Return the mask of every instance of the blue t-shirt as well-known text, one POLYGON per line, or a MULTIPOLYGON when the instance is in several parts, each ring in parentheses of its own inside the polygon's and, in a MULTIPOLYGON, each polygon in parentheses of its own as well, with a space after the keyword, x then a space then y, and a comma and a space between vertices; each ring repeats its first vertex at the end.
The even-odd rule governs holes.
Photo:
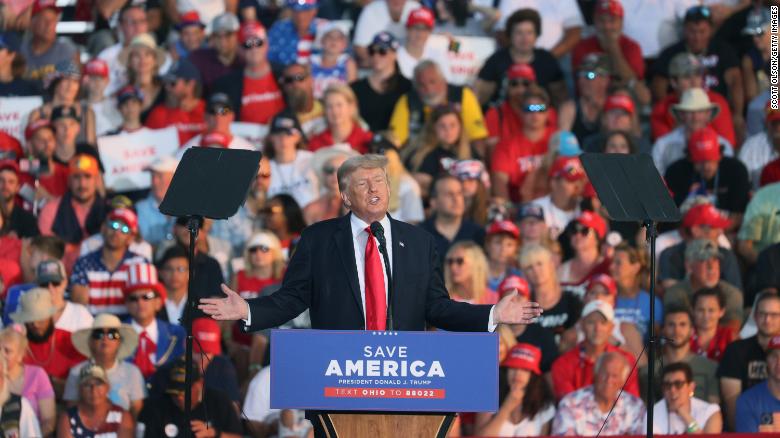
MULTIPOLYGON (((627 298, 618 296, 616 301, 615 314, 616 319, 627 322, 634 323, 645 338, 647 336, 648 322, 650 318, 650 294, 640 289, 638 294, 633 298, 627 298)), ((655 323, 661 325, 663 317, 663 307, 662 302, 657 296, 655 299, 655 323)))
POLYGON ((766 380, 743 392, 738 398, 736 406, 736 432, 747 433, 757 433, 759 425, 764 425, 773 424, 773 413, 780 413, 780 399, 775 398, 770 392, 766 380))

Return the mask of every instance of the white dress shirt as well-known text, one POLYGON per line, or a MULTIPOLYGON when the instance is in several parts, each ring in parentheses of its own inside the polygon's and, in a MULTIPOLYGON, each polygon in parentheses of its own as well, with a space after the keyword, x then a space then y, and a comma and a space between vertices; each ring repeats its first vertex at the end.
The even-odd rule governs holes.
MULTIPOLYGON (((364 320, 365 322, 365 256, 367 240, 369 236, 365 229, 370 225, 354 214, 350 214, 350 221, 353 245, 355 253, 355 259, 361 298, 364 320)), ((379 222, 383 227, 390 264, 391 274, 393 269, 392 260, 393 251, 392 238, 392 231, 389 218, 386 214, 379 222)), ((493 332, 497 326, 494 323, 493 313, 495 306, 492 306, 490 312, 488 324, 488 331, 493 332)), ((380 258, 382 265, 386 296, 388 292, 388 278, 383 258, 380 252, 380 258)), ((251 309, 247 306, 247 311, 248 317, 244 321, 247 327, 251 325, 251 309)), ((380 246, 377 240, 377 249, 380 246)))
POLYGON ((180 325, 180 319, 182 318, 185 306, 187 302, 187 297, 185 297, 178 303, 169 298, 166 299, 164 304, 167 312, 169 323, 177 325, 180 325))
MULTIPOLYGON (((139 324, 133 319, 131 322, 131 326, 134 330, 140 337, 141 333, 145 331, 150 340, 156 345, 158 344, 159 333, 156 319, 153 319, 151 323, 147 326, 143 327, 139 324)), ((151 363, 156 363, 157 358, 156 352, 150 357, 151 363)), ((141 348, 140 343, 138 348, 141 348)), ((139 338, 139 344, 141 341, 139 338)))

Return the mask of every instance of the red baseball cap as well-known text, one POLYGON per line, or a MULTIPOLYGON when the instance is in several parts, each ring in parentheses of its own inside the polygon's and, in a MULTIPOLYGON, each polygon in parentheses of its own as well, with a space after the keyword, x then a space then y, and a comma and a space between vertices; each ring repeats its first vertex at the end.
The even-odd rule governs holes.
POLYGON ((245 44, 249 41, 255 40, 259 40, 266 41, 267 37, 266 30, 264 26, 260 23, 256 21, 248 21, 241 25, 239 32, 239 40, 241 44, 245 44))
POLYGON ((629 97, 623 94, 613 94, 608 97, 605 103, 604 110, 606 112, 615 109, 619 109, 624 111, 630 114, 630 115, 634 115, 636 110, 633 100, 629 97))
POLYGON ((159 281, 156 267, 152 264, 148 263, 133 263, 127 268, 128 274, 126 282, 122 290, 125 300, 133 292, 140 290, 152 290, 157 293, 163 302, 167 296, 165 288, 159 281))
POLYGON ((191 26, 197 26, 205 29, 205 26, 202 22, 198 13, 196 10, 188 11, 181 15, 179 24, 176 25, 176 29, 180 31, 186 27, 191 26))
POLYGON ((506 358, 501 365, 508 368, 523 369, 530 371, 536 374, 541 375, 540 365, 542 352, 538 347, 527 343, 517 343, 509 351, 506 358))
POLYGON ((599 0, 596 4, 594 8, 594 16, 601 14, 605 14, 620 18, 624 18, 624 10, 621 3, 617 0, 599 0))
POLYGON ((780 120, 780 109, 772 109, 771 106, 771 100, 767 102, 765 110, 766 112, 766 122, 769 122, 776 121, 780 120))
POLYGON ((598 274, 591 277, 588 281, 586 288, 588 290, 597 285, 601 285, 608 291, 610 295, 615 296, 617 295, 617 286, 615 280, 610 276, 606 274, 598 274))
POLYGON ((498 292, 501 298, 513 291, 517 290, 518 294, 527 298, 530 298, 531 294, 530 287, 527 281, 523 278, 516 275, 509 275, 498 285, 498 292))
POLYGON ((491 223, 487 230, 487 236, 498 234, 507 234, 511 236, 516 239, 519 239, 520 235, 519 229, 513 222, 506 220, 499 220, 491 223))
POLYGON ((688 210, 684 217, 683 216, 682 226, 689 228, 693 226, 706 225, 714 228, 725 229, 731 225, 731 220, 730 220, 719 212, 712 204, 706 203, 697 205, 688 210))
POLYGON ((135 212, 127 208, 116 208, 110 212, 107 216, 107 220, 115 220, 120 221, 124 223, 134 232, 138 232, 138 218, 135 212))
POLYGON ((214 320, 210 318, 197 318, 192 323, 192 329, 193 337, 197 341, 193 343, 193 353, 206 353, 214 355, 218 355, 222 353, 221 344, 221 332, 218 323, 214 320))
POLYGON ((424 8, 418 8, 418 9, 411 11, 408 17, 406 24, 407 28, 417 25, 421 24, 430 29, 433 29, 435 25, 435 18, 433 13, 430 9, 424 8))
POLYGON ((85 65, 84 72, 84 76, 100 76, 105 78, 109 78, 109 70, 108 65, 105 61, 101 59, 96 58, 91 60, 85 65))
POLYGON ((214 131, 203 135, 200 143, 202 147, 209 147, 214 145, 218 145, 224 148, 228 148, 231 141, 225 134, 218 132, 214 131))
POLYGON ((720 145, 718 135, 711 127, 705 127, 692 133, 688 142, 688 151, 690 160, 695 163, 705 161, 717 161, 721 159, 720 145))
POLYGON ((599 215, 590 211, 585 210, 581 213, 579 217, 576 218, 576 221, 586 227, 591 228, 595 230, 599 238, 602 239, 606 236, 607 230, 607 225, 605 220, 599 215))
POLYGON ((780 350, 780 336, 775 336, 770 339, 768 344, 767 347, 767 352, 775 350, 780 350))
POLYGON ((526 79, 533 82, 537 80, 535 71, 529 64, 523 63, 517 63, 512 65, 509 69, 507 73, 507 78, 511 80, 512 79, 526 79))
POLYGON ((47 9, 53 9, 58 15, 61 11, 60 9, 56 4, 56 0, 36 0, 33 5, 31 15, 34 16, 47 9))
POLYGON ((5 170, 12 170, 18 177, 20 173, 20 168, 18 164, 15 160, 9 159, 3 159, 5 160, 0 160, 0 171, 5 170))
POLYGON ((556 159, 550 169, 549 174, 550 178, 562 177, 570 181, 578 181, 586 178, 585 172, 578 157, 569 157, 561 156, 556 159))

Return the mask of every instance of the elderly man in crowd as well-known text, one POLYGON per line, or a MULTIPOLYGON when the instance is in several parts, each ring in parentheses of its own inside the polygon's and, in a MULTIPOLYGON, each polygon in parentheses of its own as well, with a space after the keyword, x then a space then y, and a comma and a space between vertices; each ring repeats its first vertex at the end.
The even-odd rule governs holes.
POLYGON ((143 401, 146 396, 146 388, 143 376, 137 366, 124 360, 132 355, 138 344, 138 335, 130 325, 121 323, 115 315, 105 314, 98 314, 91 327, 77 331, 73 335, 73 345, 81 354, 89 359, 71 368, 66 383, 63 399, 72 407, 78 400, 78 385, 80 372, 85 367, 93 363, 98 365, 106 370, 112 390, 110 396, 112 403, 130 412, 136 419, 143 406, 143 401))
POLYGON ((600 432, 606 435, 621 435, 640 434, 643 430, 641 420, 645 414, 645 408, 641 399, 629 393, 620 391, 631 370, 631 365, 620 352, 604 352, 597 360, 594 369, 594 379, 592 384, 569 394, 560 401, 552 427, 552 435, 581 436, 595 436, 600 432), (611 416, 607 420, 607 414, 611 412, 611 416), (617 403, 613 406, 617 398, 617 403))
POLYGON ((171 231, 175 218, 169 217, 159 211, 159 206, 166 193, 178 164, 177 160, 169 156, 164 156, 156 159, 147 169, 151 175, 151 183, 149 195, 138 202, 135 206, 137 214, 139 232, 149 244, 156 246, 163 241, 172 239, 171 231))

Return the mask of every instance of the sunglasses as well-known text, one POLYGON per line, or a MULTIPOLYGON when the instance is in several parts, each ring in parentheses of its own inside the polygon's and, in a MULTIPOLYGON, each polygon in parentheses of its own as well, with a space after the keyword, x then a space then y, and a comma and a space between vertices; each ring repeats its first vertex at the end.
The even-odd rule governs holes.
POLYGON ((130 303, 135 303, 141 301, 141 300, 146 301, 150 301, 156 298, 157 294, 151 291, 141 295, 131 295, 127 297, 127 301, 130 303))
POLYGON ((527 80, 511 79, 508 82, 509 87, 513 88, 521 85, 525 87, 529 87, 531 85, 531 81, 527 80))
POLYGON ((666 381, 662 382, 662 389, 665 390, 669 390, 673 387, 678 390, 688 383, 689 382, 687 382, 683 380, 677 380, 673 381, 666 381))
POLYGON ((263 47, 265 44, 265 40, 258 38, 254 38, 243 43, 243 47, 246 49, 257 48, 263 47))
POLYGON ((535 113, 546 112, 547 110, 547 105, 545 104, 528 104, 530 105, 525 105, 523 108, 523 112, 528 113, 535 113))
POLYGON ((711 11, 709 7, 703 5, 700 5, 689 8, 686 12, 684 21, 702 19, 711 19, 711 11))
POLYGON ((209 114, 216 115, 226 115, 232 113, 232 111, 229 107, 221 106, 220 107, 210 108, 208 112, 209 114))
POLYGON ((105 338, 112 340, 119 340, 121 337, 119 331, 116 329, 101 330, 93 330, 90 337, 94 340, 101 340, 105 338))
POLYGON ((464 264, 465 260, 463 257, 458 257, 454 258, 447 258, 445 261, 448 266, 450 266, 454 264, 458 264, 456 265, 461 266, 464 264))
POLYGON ((171 267, 165 268, 162 270, 168 272, 172 272, 181 273, 188 272, 188 268, 187 267, 183 267, 179 266, 181 267, 171 267))
POLYGON ((257 253, 255 252, 259 251, 263 253, 267 253, 270 251, 270 247, 265 245, 257 245, 259 246, 255 246, 248 248, 248 252, 252 254, 257 253))
POLYGON ((295 74, 287 76, 287 75, 280 77, 280 81, 282 85, 288 85, 292 84, 296 82, 301 82, 308 78, 308 75, 304 74, 295 74))
POLYGON ((578 77, 587 79, 588 80, 594 80, 599 77, 606 76, 606 75, 597 72, 591 71, 582 71, 578 73, 578 77))
POLYGON ((373 56, 377 54, 381 56, 385 56, 389 53, 389 49, 388 49, 384 47, 373 47, 373 46, 368 48, 368 52, 369 56, 373 56))
POLYGON ((43 288, 47 288, 51 286, 58 287, 63 283, 61 281, 57 282, 51 281, 52 282, 40 283, 39 282, 39 286, 43 288))
POLYGON ((590 228, 582 225, 578 223, 574 227, 571 233, 572 236, 578 234, 582 236, 586 236, 590 233, 590 228))
POLYGON ((337 169, 335 166, 329 164, 324 166, 323 166, 322 170, 325 175, 331 175, 335 173, 336 173, 337 169))
POLYGON ((129 226, 121 222, 117 221, 110 221, 108 225, 109 225, 109 228, 115 231, 119 231, 124 234, 129 234, 130 230, 129 226))

